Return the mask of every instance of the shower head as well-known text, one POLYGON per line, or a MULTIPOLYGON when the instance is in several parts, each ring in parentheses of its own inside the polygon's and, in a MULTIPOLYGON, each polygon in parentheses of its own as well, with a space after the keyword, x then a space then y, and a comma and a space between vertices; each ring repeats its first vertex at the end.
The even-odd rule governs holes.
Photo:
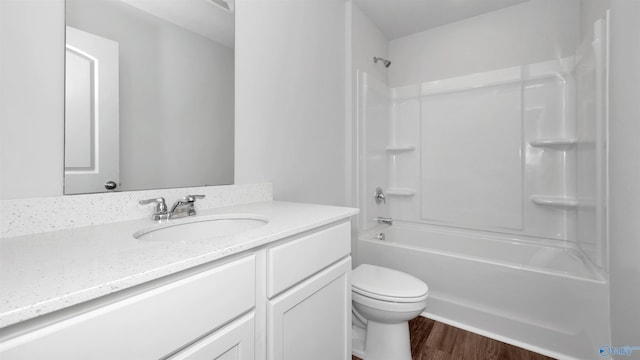
POLYGON ((374 57, 373 59, 374 63, 377 63, 378 61, 382 61, 385 67, 388 68, 390 67, 391 63, 392 62, 388 60, 380 57, 374 57))

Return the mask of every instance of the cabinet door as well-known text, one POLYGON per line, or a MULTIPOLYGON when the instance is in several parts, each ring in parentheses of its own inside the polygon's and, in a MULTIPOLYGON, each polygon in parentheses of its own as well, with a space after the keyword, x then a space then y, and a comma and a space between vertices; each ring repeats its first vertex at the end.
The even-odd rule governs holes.
POLYGON ((350 282, 351 258, 347 257, 280 295, 269 302, 268 327, 269 360, 328 360, 351 359, 351 289, 350 282))
POLYGON ((192 345, 169 359, 168 360, 254 360, 254 314, 250 313, 192 345))

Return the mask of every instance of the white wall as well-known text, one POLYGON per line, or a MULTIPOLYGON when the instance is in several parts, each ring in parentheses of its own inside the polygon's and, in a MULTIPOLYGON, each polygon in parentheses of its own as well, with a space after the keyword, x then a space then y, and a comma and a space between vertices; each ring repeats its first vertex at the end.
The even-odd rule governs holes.
POLYGON ((389 47, 390 59, 393 63, 389 75, 389 86, 395 87, 429 81, 555 59, 572 54, 579 42, 580 19, 579 0, 531 0, 527 2, 390 41, 389 47))
POLYGON ((388 58, 388 41, 381 30, 353 3, 351 15, 351 40, 352 62, 353 68, 373 75, 384 83, 388 83, 388 75, 389 69, 384 67, 383 63, 373 63, 373 57, 379 57, 388 58))
POLYGON ((236 150, 235 179, 237 183, 273 182, 275 199, 328 204, 342 204, 346 203, 345 154, 346 141, 345 20, 346 9, 344 0, 283 0, 279 1, 237 0, 236 5, 236 150))
POLYGON ((120 53, 120 171, 121 191, 211 184, 233 184, 233 161, 234 53, 233 49, 137 9, 117 0, 66 0, 67 25, 119 42, 120 53))
POLYGON ((64 1, 58 0, 0 0, 0 199, 10 199, 61 195, 63 187, 64 87, 64 1))
MULTIPOLYGON (((640 3, 636 1, 613 0, 611 10, 611 72, 610 159, 610 268, 612 324, 613 346, 640 346, 640 223, 640 164, 638 160, 640 156, 640 103, 638 99, 640 91, 640 3)), ((635 351, 632 358, 640 360, 640 351, 635 351)))

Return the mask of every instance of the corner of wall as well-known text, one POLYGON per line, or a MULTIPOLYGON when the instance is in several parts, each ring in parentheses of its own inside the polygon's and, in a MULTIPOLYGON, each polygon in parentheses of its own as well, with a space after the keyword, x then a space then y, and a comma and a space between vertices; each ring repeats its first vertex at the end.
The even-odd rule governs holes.
POLYGON ((637 285, 640 274, 640 224, 637 220, 640 216, 640 167, 637 160, 640 153, 640 144, 637 140, 640 129, 640 104, 637 100, 637 96, 640 92, 640 42, 638 36, 640 32, 640 2, 617 0, 611 2, 611 56, 610 149, 609 160, 610 182, 610 294, 613 346, 640 346, 640 323, 636 320, 640 318, 640 289, 637 285))
POLYGON ((61 195, 63 186, 63 153, 64 111, 64 0, 36 1, 4 0, 0 4, 0 47, 0 85, 2 89, 0 120, 0 199, 12 199, 37 196, 41 197, 61 195))

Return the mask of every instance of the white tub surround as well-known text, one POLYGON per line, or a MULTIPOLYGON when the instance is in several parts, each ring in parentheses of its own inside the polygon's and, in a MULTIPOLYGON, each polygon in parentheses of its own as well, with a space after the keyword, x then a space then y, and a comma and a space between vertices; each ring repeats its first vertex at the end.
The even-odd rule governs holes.
MULTIPOLYGON (((113 293, 172 274, 268 244, 286 237, 347 219, 357 213, 358 209, 283 202, 261 202, 207 210, 199 210, 198 216, 208 216, 220 214, 251 214, 270 219, 267 224, 256 229, 234 235, 193 241, 159 241, 134 239, 132 233, 154 224, 149 218, 107 224, 95 225, 44 233, 11 237, 0 239, 0 283, 2 287, 2 300, 0 304, 0 329, 21 322, 113 293)), ((135 195, 129 200, 136 203, 139 196, 135 195)), ((167 191, 157 191, 158 195, 164 195, 167 191)))
MULTIPOLYGON (((608 260, 607 130, 608 126, 609 20, 607 16, 585 22, 581 43, 575 25, 569 33, 575 34, 566 51, 488 68, 478 71, 463 66, 448 75, 423 66, 429 61, 455 58, 459 50, 467 51, 476 43, 448 41, 463 34, 475 37, 486 26, 471 19, 455 24, 463 33, 444 26, 424 33, 425 37, 439 38, 440 51, 413 52, 427 44, 416 40, 401 46, 415 56, 391 46, 389 55, 393 62, 388 84, 365 72, 358 79, 358 136, 360 227, 362 233, 357 246, 358 262, 387 267, 411 274, 426 282, 433 291, 426 312, 429 317, 541 353, 564 359, 597 359, 600 345, 610 342, 608 260), (432 76, 406 77, 399 84, 393 72, 406 72, 408 63, 428 70, 432 76), (375 240, 378 217, 391 217, 394 225, 385 231, 386 241, 375 240), (376 205, 372 195, 379 185, 387 196, 386 204, 376 205)), ((509 46, 502 51, 478 52, 503 61, 501 54, 515 54, 509 46)), ((556 3, 532 1, 521 6, 561 6, 556 3)), ((567 9, 575 16, 578 3, 572 2, 567 9)), ((491 29, 501 28, 493 21, 487 21, 491 29)), ((559 30, 569 23, 562 20, 559 30)), ((445 62, 448 71, 452 62, 445 62)))
POLYGON ((144 199, 164 197, 169 205, 175 200, 189 194, 202 194, 207 196, 203 199, 198 199, 196 209, 210 209, 249 203, 268 201, 273 200, 273 188, 271 183, 251 184, 178 188, 77 195, 53 197, 4 200, 0 200, 0 238, 40 233, 72 228, 146 218, 153 212, 152 207, 140 205, 138 201, 144 199))
MULTIPOLYGON (((605 110, 609 100, 606 86, 609 69, 608 42, 608 17, 590 23, 581 44, 567 54, 487 71, 471 72, 424 82, 416 78, 414 82, 392 87, 368 73, 361 73, 356 84, 360 96, 358 101, 360 200, 362 211, 360 218, 361 230, 377 225, 371 220, 381 216, 409 222, 507 234, 545 243, 550 239, 571 249, 578 248, 604 277, 608 270, 606 229, 607 209, 607 138, 608 118, 605 110), (379 185, 388 197, 385 206, 375 205, 370 195, 379 185)), ((404 72, 403 63, 409 60, 417 65, 432 60, 433 56, 403 58, 403 51, 389 56, 395 60, 391 71, 404 72)), ((402 46, 408 50, 420 47, 422 43, 416 40, 402 46)), ((453 52, 454 44, 439 53, 453 52)), ((470 36, 475 28, 465 29, 470 36)))

